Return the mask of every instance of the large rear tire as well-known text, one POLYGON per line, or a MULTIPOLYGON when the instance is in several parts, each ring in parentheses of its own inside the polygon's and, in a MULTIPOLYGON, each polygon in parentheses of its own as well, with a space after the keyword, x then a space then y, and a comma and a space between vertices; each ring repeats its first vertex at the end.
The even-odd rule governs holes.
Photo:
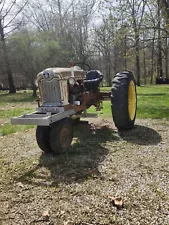
POLYGON ((111 95, 111 99, 112 107, 111 105, 112 111, 113 120, 114 122, 116 127, 120 130, 128 130, 133 128, 136 116, 137 101, 136 88, 135 81, 132 72, 128 71, 124 71, 119 73, 118 73, 113 80, 112 85, 111 95))
POLYGON ((59 121, 52 124, 51 128, 50 137, 50 146, 53 152, 57 154, 65 152, 70 149, 71 144, 73 137, 73 127, 71 119, 66 118, 64 119, 59 121))
POLYGON ((50 143, 50 132, 51 128, 48 126, 37 126, 36 131, 36 137, 37 143, 39 147, 42 151, 46 153, 50 153, 51 152, 50 143))

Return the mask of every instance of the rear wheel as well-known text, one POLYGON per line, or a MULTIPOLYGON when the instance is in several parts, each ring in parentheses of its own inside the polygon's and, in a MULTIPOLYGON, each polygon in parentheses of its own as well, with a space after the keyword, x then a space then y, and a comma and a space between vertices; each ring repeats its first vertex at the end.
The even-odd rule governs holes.
POLYGON ((133 75, 130 71, 123 71, 125 72, 118 73, 115 77, 112 83, 111 98, 113 119, 116 126, 119 130, 125 130, 132 129, 134 125, 136 115, 137 101, 136 91, 136 87, 133 75))
POLYGON ((50 132, 51 128, 48 126, 37 126, 36 131, 36 140, 38 145, 40 149, 46 153, 47 153, 51 152, 50 143, 50 132))
POLYGON ((71 119, 69 119, 67 118, 52 124, 51 128, 50 137, 50 146, 53 152, 59 154, 57 153, 62 153, 70 149, 71 144, 73 136, 73 127, 71 119))

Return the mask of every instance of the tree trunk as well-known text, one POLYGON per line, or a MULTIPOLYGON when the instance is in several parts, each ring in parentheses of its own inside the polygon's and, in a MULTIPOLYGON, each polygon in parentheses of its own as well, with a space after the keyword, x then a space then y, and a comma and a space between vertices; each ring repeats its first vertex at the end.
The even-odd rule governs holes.
MULTIPOLYGON (((145 42, 144 40, 143 47, 144 47, 143 52, 143 61, 144 75, 143 73, 144 80, 144 84, 148 83, 147 82, 147 74, 146 61, 146 53, 145 48, 146 50, 145 42)), ((145 34, 143 31, 143 38, 145 41, 145 34)))
POLYGON ((158 56, 157 69, 158 77, 163 77, 163 73, 162 62, 162 53, 161 40, 159 39, 161 39, 159 36, 158 41, 158 56))
POLYGON ((107 55, 105 57, 105 61, 106 75, 106 83, 107 81, 109 88, 112 84, 111 71, 110 61, 109 57, 111 56, 107 55))
POLYGON ((63 25, 63 21, 62 14, 61 1, 59 0, 57 0, 58 9, 59 13, 59 17, 60 29, 60 34, 58 35, 61 35, 62 38, 64 34, 63 25))
POLYGON ((168 21, 169 17, 169 1, 167 0, 157 0, 158 5, 160 5, 161 3, 162 7, 162 8, 165 12, 165 14, 167 18, 168 21))
POLYGON ((108 71, 108 84, 110 88, 112 84, 111 71, 110 64, 109 64, 107 69, 108 69, 107 73, 108 71))
POLYGON ((124 53, 124 62, 125 70, 127 70, 127 37, 125 34, 124 46, 125 44, 124 48, 125 46, 124 53))
POLYGON ((135 49, 136 53, 136 66, 137 80, 137 86, 140 86, 140 48, 139 50, 140 45, 139 40, 139 36, 137 32, 135 36, 136 45, 135 49))
POLYGON ((37 87, 33 82, 32 86, 32 90, 33 90, 32 96, 36 97, 37 95, 37 87))
POLYGON ((165 48, 165 66, 166 78, 168 78, 168 38, 166 35, 165 41, 166 39, 165 48))
POLYGON ((4 35, 4 32, 1 19, 0 20, 0 36, 2 44, 2 49, 4 57, 5 67, 6 65, 6 71, 8 76, 9 92, 10 93, 16 93, 16 89, 14 83, 13 77, 12 75, 12 71, 10 66, 9 59, 7 51, 7 48, 4 35))
POLYGON ((155 31, 154 34, 154 36, 152 42, 152 46, 151 59, 151 75, 150 84, 153 84, 153 80, 154 70, 154 44, 155 40, 154 42, 155 35, 155 31))
POLYGON ((158 77, 163 77, 163 73, 162 62, 162 50, 161 35, 161 29, 160 31, 161 26, 160 23, 161 25, 161 20, 160 16, 161 18, 160 11, 160 2, 157 0, 158 4, 158 56, 157 65, 157 69, 158 77))
POLYGON ((145 85, 147 80, 146 79, 147 75, 146 66, 146 57, 145 48, 143 51, 143 63, 144 67, 143 65, 144 71, 144 83, 145 85))

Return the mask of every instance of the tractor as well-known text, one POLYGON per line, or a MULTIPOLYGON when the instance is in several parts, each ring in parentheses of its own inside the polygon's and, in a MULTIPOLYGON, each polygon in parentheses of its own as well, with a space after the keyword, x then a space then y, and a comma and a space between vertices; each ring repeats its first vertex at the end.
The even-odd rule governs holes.
POLYGON ((97 111, 102 110, 102 103, 105 99, 110 101, 110 109, 112 112, 112 118, 118 130, 125 130, 132 129, 134 125, 136 114, 137 101, 136 92, 136 87, 134 78, 132 72, 128 71, 123 71, 116 74, 112 82, 112 87, 110 92, 104 92, 100 91, 100 85, 103 79, 103 75, 100 71, 91 69, 89 65, 85 64, 76 64, 71 66, 68 68, 48 68, 38 74, 36 82, 39 89, 39 97, 37 100, 38 107, 35 112, 10 119, 12 124, 32 124, 37 125, 36 132, 36 138, 38 146, 44 153, 56 153, 56 154, 64 152, 70 149, 71 144, 73 137, 73 133, 74 123, 79 121, 81 117, 88 117, 87 109, 94 105, 97 111))

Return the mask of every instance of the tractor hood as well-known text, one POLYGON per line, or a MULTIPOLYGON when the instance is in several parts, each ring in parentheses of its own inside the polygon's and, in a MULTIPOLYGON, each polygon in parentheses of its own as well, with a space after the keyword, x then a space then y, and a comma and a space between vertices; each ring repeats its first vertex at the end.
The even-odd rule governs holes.
POLYGON ((54 78, 56 78, 64 80, 66 79, 66 80, 70 77, 75 77, 76 80, 81 80, 86 78, 86 72, 79 67, 75 66, 76 67, 64 68, 58 68, 60 67, 52 68, 48 68, 41 72, 37 75, 37 81, 42 80, 40 79, 45 79, 50 80, 54 78))

